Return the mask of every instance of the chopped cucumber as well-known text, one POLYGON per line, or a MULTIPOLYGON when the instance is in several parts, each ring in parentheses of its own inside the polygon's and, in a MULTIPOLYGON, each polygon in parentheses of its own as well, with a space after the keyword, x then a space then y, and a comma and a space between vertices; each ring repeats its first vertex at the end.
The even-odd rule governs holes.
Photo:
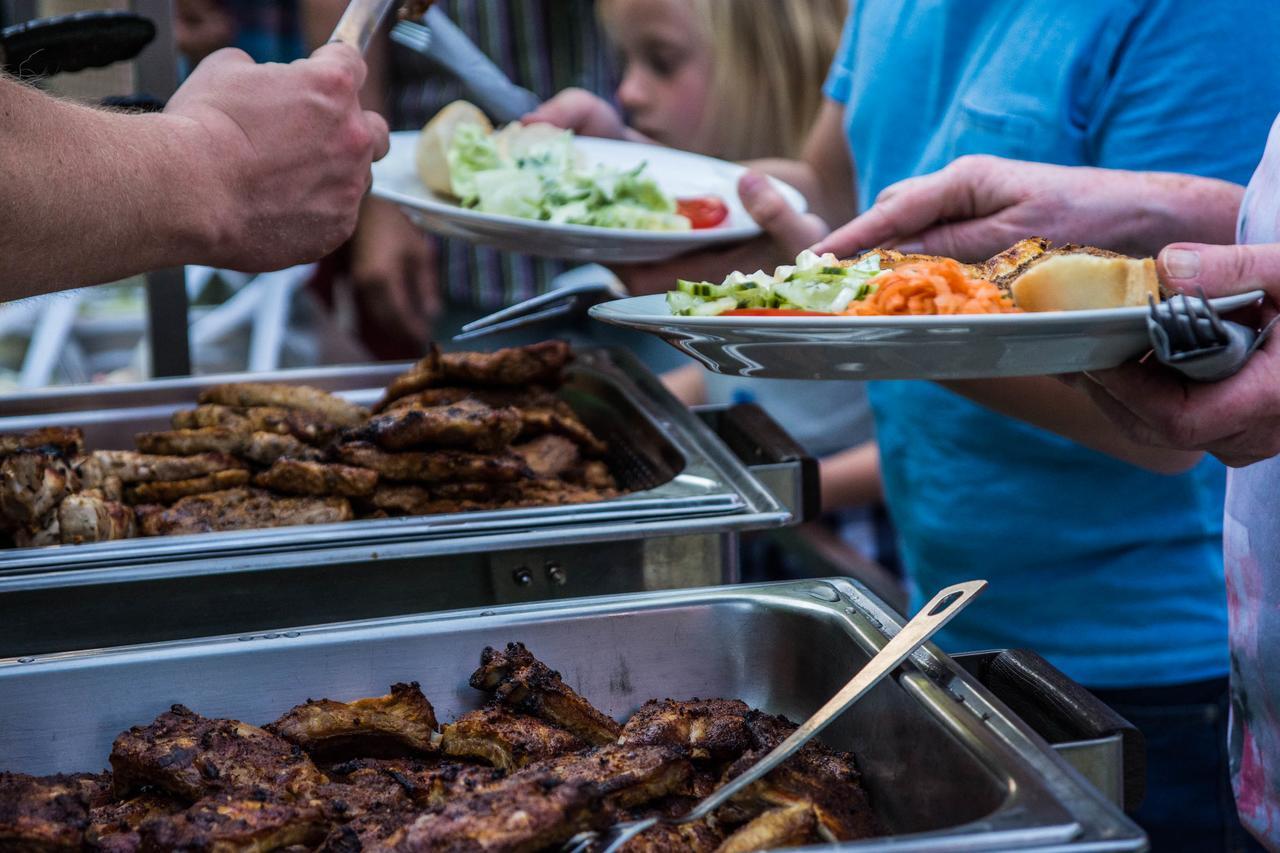
POLYGON ((688 313, 693 316, 714 316, 738 308, 738 303, 736 299, 732 297, 722 297, 712 301, 700 303, 691 309, 688 313))
POLYGON ((681 291, 669 291, 666 295, 666 300, 671 313, 678 316, 687 315, 691 312, 694 307, 702 304, 702 300, 688 293, 681 291))

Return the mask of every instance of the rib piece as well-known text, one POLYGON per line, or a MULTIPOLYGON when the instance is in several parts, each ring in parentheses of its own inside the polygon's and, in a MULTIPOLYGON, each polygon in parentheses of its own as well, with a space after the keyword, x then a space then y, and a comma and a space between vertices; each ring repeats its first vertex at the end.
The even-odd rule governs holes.
POLYGON ((562 341, 549 341, 529 346, 504 349, 491 353, 441 353, 433 346, 429 354, 389 385, 381 402, 374 408, 380 412, 396 399, 435 386, 449 384, 500 386, 559 385, 562 369, 573 359, 570 346, 562 341))
POLYGON ((366 758, 356 759, 331 766, 328 774, 350 785, 381 785, 390 780, 400 787, 418 808, 437 807, 452 797, 488 786, 504 778, 504 772, 497 768, 463 764, 432 757, 386 759, 366 758))
POLYGON ((574 468, 580 460, 580 454, 577 444, 561 435, 544 435, 526 443, 513 446, 512 451, 523 459, 537 477, 545 478, 560 477, 574 468))
POLYGON ((336 449, 338 457, 347 464, 373 470, 386 479, 430 483, 455 482, 510 482, 533 475, 521 458, 509 453, 481 454, 457 450, 389 453, 368 442, 346 442, 336 449))
POLYGON ((58 508, 59 533, 62 544, 77 544, 110 541, 130 538, 136 535, 136 518, 133 510, 119 502, 108 500, 95 494, 71 494, 63 499, 58 508))
POLYGON ((0 459, 0 515, 11 527, 30 528, 44 526, 63 498, 78 487, 78 477, 68 461, 58 455, 32 450, 22 450, 0 459))
POLYGON ((317 849, 315 853, 362 853, 362 851, 385 850, 384 842, 395 833, 401 830, 416 817, 416 813, 375 813, 363 815, 348 822, 333 827, 317 849))
POLYGON ((801 845, 813 839, 817 821, 813 807, 806 803, 797 803, 766 811, 733 833, 717 848, 717 853, 748 853, 801 845))
POLYGON ((187 456, 198 453, 214 452, 230 454, 239 452, 244 443, 244 432, 224 427, 215 426, 192 429, 179 429, 170 431, 137 433, 135 437, 135 443, 139 451, 151 454, 187 456))
POLYGON ((226 453, 203 453, 186 456, 156 455, 116 450, 98 450, 89 454, 79 465, 79 472, 86 488, 97 488, 113 477, 126 484, 144 482, 167 482, 193 479, 222 471, 248 469, 246 464, 226 453))
POLYGON ((563 681, 559 674, 540 661, 521 643, 508 643, 503 652, 487 646, 482 652, 480 666, 472 675, 469 683, 473 688, 491 693, 497 701, 521 711, 535 715, 570 732, 589 744, 601 745, 616 742, 623 728, 614 720, 593 707, 563 681))
POLYGON ((667 796, 683 786, 692 774, 693 768, 683 749, 667 746, 633 747, 612 744, 537 762, 528 766, 522 773, 547 774, 562 782, 594 784, 602 795, 613 805, 627 809, 667 796))
POLYGON ((518 407, 516 410, 521 419, 521 427, 520 438, 531 438, 548 434, 561 435, 574 441, 589 455, 600 456, 607 452, 609 446, 599 439, 578 417, 569 406, 561 401, 557 400, 552 405, 540 407, 518 407))
MULTIPOLYGON (((483 494, 477 497, 442 497, 425 487, 403 484, 380 483, 368 500, 379 510, 397 514, 416 515, 448 514, 489 509, 493 507, 492 490, 486 488, 483 494)), ((469 486, 486 484, 461 484, 469 486)))
POLYGON ((293 459, 278 459, 268 471, 257 474, 254 479, 254 485, 287 494, 320 496, 335 495, 350 497, 366 496, 372 493, 378 482, 378 472, 366 468, 293 459))
POLYGON ((318 759, 333 760, 355 757, 389 757, 434 751, 437 725, 433 708, 421 691, 418 682, 393 684, 389 694, 345 703, 327 699, 311 700, 288 711, 281 718, 266 726, 266 730, 300 746, 318 759))
POLYGON ((176 815, 153 818, 141 824, 140 833, 143 851, 208 851, 212 853, 230 853, 234 851, 272 851, 293 845, 313 846, 326 836, 328 825, 317 805, 285 801, 261 791, 251 795, 221 794, 202 799, 187 810, 176 815))
POLYGON ((116 738, 110 755, 116 796, 125 797, 147 784, 190 802, 218 793, 267 788, 286 798, 305 797, 327 780, 300 748, 261 729, 235 720, 205 718, 180 705, 175 705, 147 726, 135 726, 116 738))
POLYGON ((322 390, 307 386, 272 383, 228 383, 208 388, 199 395, 198 400, 200 404, 218 404, 236 407, 270 406, 316 413, 340 427, 352 427, 358 425, 368 417, 368 412, 363 408, 322 390))
POLYGON ((521 774, 487 789, 463 796, 449 802, 438 811, 424 814, 386 839, 386 848, 404 853, 423 851, 482 850, 488 853, 531 853, 562 843, 579 831, 604 825, 611 821, 611 814, 600 806, 601 796, 591 783, 563 783, 550 776, 521 774))
POLYGON ((84 452, 83 432, 77 427, 45 427, 23 433, 0 435, 0 456, 7 455, 25 450, 37 451, 52 455, 76 456, 84 452))
POLYGON ((217 471, 207 475, 184 480, 135 483, 124 487, 124 497, 126 502, 132 505, 147 504, 168 504, 188 496, 205 494, 248 485, 250 481, 250 472, 242 469, 217 471))
POLYGON ((350 520, 354 517, 349 501, 340 497, 277 497, 260 490, 242 488, 185 497, 167 508, 157 506, 137 507, 139 529, 144 536, 196 534, 217 531, 266 528, 305 524, 324 524, 350 520))
POLYGON ((520 431, 520 418, 512 408, 493 409, 475 400, 464 400, 451 405, 431 408, 405 408, 374 417, 362 428, 351 433, 351 439, 371 441, 386 450, 403 450, 420 446, 459 448, 486 452, 507 447, 520 431))
POLYGON ((40 778, 21 774, 0 772, 0 849, 41 853, 45 851, 80 851, 89 821, 89 797, 74 777, 58 776, 40 778))
POLYGON ((648 701, 624 724, 619 742, 629 745, 674 745, 689 748, 694 758, 721 760, 735 758, 756 744, 746 720, 751 708, 739 700, 718 699, 681 701, 668 699, 664 701, 648 701))
POLYGON ((198 406, 194 409, 175 412, 170 420, 174 429, 193 429, 211 427, 224 427, 240 433, 263 432, 293 436, 312 445, 325 444, 340 430, 339 426, 315 412, 271 406, 237 407, 210 404, 198 406))
POLYGON ((160 793, 144 793, 125 801, 109 803, 92 808, 90 814, 90 824, 86 832, 86 845, 88 849, 105 853, 133 853, 141 847, 141 837, 138 831, 143 822, 151 818, 173 815, 186 808, 186 804, 160 793))
POLYGON ((587 745, 574 735, 533 717, 514 714, 501 706, 489 706, 463 715, 452 723, 444 726, 441 748, 445 755, 482 760, 495 767, 510 772, 531 763, 582 749, 587 745))

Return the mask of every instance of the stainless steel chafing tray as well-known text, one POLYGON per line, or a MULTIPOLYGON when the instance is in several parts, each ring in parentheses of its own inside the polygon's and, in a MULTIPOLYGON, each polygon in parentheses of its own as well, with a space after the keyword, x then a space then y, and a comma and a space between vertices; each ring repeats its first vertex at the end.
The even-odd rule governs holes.
MULTIPOLYGON (((798 720, 813 712, 901 626, 901 619, 861 587, 845 579, 633 595, 378 620, 97 651, 0 660, 0 768, 40 774, 102 767, 115 734, 180 702, 204 714, 265 723, 307 697, 351 698, 382 692, 392 681, 418 680, 444 721, 476 706, 481 696, 465 685, 483 647, 518 639, 563 673, 566 681, 609 714, 623 719, 648 698, 730 696, 798 720)), ((974 677, 930 645, 872 691, 824 735, 828 743, 857 753, 873 806, 893 836, 838 846, 849 851, 1138 850, 1146 843, 1141 831, 974 677)))
MULTIPOLYGON (((542 599, 704 585, 736 579, 736 531, 781 526, 812 510, 813 464, 758 412, 751 431, 773 436, 774 456, 754 454, 759 479, 710 427, 671 397, 653 375, 624 350, 580 350, 561 394, 612 449, 611 467, 633 491, 618 499, 592 504, 376 520, 0 552, 0 656, 254 630, 288 621, 318 622, 542 599)), ((54 424, 82 425, 89 447, 131 447, 135 432, 166 428, 172 411, 193 405, 201 388, 227 381, 272 381, 314 385, 367 404, 407 365, 390 364, 155 381, 136 385, 61 389, 0 399, 0 434, 54 424)))

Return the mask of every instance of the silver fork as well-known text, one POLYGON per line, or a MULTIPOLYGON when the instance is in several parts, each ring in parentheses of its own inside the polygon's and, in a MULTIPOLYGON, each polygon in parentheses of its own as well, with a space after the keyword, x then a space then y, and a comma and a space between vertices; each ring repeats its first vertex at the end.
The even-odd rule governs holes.
POLYGON ((619 823, 602 833, 592 830, 579 833, 567 841, 562 849, 566 853, 585 853, 604 844, 599 853, 613 853, 635 836, 659 824, 679 825, 702 820, 740 791, 763 777, 791 757, 915 651, 970 603, 988 585, 980 580, 953 585, 941 591, 928 603, 831 699, 795 731, 749 769, 707 797, 681 818, 656 818, 619 823))
POLYGON ((1156 358, 1195 381, 1212 382, 1228 378, 1242 369, 1250 357, 1264 342, 1279 316, 1259 331, 1235 322, 1223 320, 1210 302, 1204 290, 1200 289, 1198 299, 1179 294, 1159 303, 1149 296, 1148 331, 1156 358))

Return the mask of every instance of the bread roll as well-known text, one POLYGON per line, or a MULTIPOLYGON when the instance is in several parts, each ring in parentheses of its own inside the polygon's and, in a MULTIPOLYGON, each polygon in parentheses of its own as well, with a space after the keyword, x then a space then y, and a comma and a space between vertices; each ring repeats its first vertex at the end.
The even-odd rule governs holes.
POLYGON ((1160 299, 1159 283, 1153 259, 1136 259, 1090 249, 1064 249, 1051 252, 1036 259, 1015 274, 1007 286, 1018 307, 1028 312, 1065 311, 1114 308, 1147 305, 1148 296, 1160 299))
POLYGON ((466 101, 458 100, 444 107, 427 123, 419 137, 416 155, 416 164, 419 176, 425 185, 435 193, 453 197, 453 192, 447 153, 457 128, 464 124, 474 124, 483 127, 487 133, 494 129, 485 114, 476 106, 466 101))

